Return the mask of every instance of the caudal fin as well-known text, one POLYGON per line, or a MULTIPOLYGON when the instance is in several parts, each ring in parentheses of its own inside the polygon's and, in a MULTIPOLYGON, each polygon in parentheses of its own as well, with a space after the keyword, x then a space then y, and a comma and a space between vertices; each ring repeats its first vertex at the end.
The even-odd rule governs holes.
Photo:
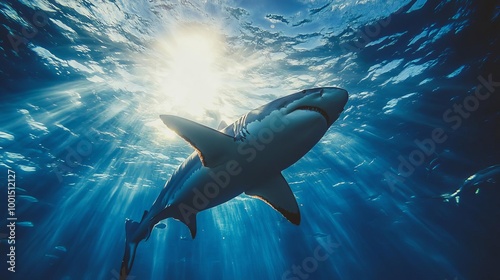
POLYGON ((126 280, 132 268, 136 252, 137 247, 140 240, 138 241, 134 240, 134 235, 139 227, 140 223, 133 221, 129 219, 126 219, 125 227, 126 231, 126 237, 125 250, 120 271, 120 280, 126 280))

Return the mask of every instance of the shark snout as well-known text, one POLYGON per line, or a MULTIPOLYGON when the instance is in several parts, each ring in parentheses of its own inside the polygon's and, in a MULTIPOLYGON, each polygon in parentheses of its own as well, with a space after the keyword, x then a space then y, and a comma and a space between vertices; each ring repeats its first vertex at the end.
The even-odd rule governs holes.
POLYGON ((346 90, 342 89, 343 90, 340 90, 338 94, 339 96, 339 101, 343 104, 342 106, 344 107, 348 100, 348 92, 346 90))
POLYGON ((321 93, 321 97, 331 101, 333 106, 338 108, 339 107, 344 107, 348 100, 348 92, 345 90, 340 88, 330 87, 328 88, 322 88, 321 93))
POLYGON ((348 100, 348 92, 344 89, 333 87, 321 88, 321 95, 319 103, 319 107, 327 113, 329 117, 329 120, 328 124, 331 125, 339 116, 343 110, 348 100))
POLYGON ((326 87, 322 88, 316 88, 302 91, 303 96, 295 102, 296 107, 291 107, 290 113, 298 110, 302 110, 315 112, 321 115, 325 120, 327 125, 329 126, 337 120, 348 100, 348 92, 344 89, 333 87, 326 87))

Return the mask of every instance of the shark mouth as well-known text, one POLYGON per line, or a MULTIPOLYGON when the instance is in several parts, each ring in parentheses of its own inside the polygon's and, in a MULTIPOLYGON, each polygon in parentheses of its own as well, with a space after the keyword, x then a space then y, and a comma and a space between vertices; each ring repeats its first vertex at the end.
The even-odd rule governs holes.
POLYGON ((322 115, 328 124, 330 124, 329 116, 328 115, 325 111, 318 107, 310 106, 301 106, 296 109, 297 110, 304 110, 316 112, 322 115))

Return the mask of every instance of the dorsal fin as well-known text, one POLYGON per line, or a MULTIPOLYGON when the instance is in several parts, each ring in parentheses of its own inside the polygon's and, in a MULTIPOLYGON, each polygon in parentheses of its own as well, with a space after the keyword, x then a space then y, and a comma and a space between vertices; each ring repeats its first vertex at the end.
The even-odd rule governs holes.
POLYGON ((223 120, 222 119, 218 126, 217 130, 219 130, 219 131, 227 127, 228 126, 226 122, 223 120))
POLYGON ((300 212, 295 198, 288 184, 281 174, 269 179, 258 185, 246 190, 245 193, 250 196, 261 199, 283 215, 287 220, 296 225, 300 224, 301 217, 300 216, 300 212))
POLYGON ((207 167, 215 167, 227 161, 228 157, 228 149, 231 149, 235 145, 233 137, 225 134, 213 129, 189 120, 180 117, 169 115, 160 115, 160 117, 166 125, 194 147, 198 153, 198 154, 203 165, 207 167))

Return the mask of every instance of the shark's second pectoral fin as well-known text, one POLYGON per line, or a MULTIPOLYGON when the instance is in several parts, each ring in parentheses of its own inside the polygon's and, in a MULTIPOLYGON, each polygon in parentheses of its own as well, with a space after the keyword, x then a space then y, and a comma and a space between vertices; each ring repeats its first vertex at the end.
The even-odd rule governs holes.
POLYGON ((247 195, 261 199, 283 215, 288 220, 295 225, 299 225, 301 217, 297 202, 288 184, 281 174, 278 175, 260 184, 245 191, 247 195))
POLYGON ((192 238, 193 240, 196 236, 197 230, 196 215, 195 215, 188 221, 186 221, 181 219, 180 221, 184 223, 189 229, 192 238))
POLYGON ((197 221, 196 216, 198 212, 193 208, 187 205, 181 203, 179 206, 171 207, 167 207, 160 212, 157 217, 158 221, 171 217, 185 224, 188 228, 193 239, 196 237, 197 229, 197 221))
POLYGON ((160 115, 160 117, 166 125, 194 147, 198 153, 203 165, 207 167, 214 167, 219 165, 228 160, 228 154, 227 149, 230 149, 235 146, 233 137, 225 134, 213 129, 189 120, 180 117, 169 115, 160 115))

